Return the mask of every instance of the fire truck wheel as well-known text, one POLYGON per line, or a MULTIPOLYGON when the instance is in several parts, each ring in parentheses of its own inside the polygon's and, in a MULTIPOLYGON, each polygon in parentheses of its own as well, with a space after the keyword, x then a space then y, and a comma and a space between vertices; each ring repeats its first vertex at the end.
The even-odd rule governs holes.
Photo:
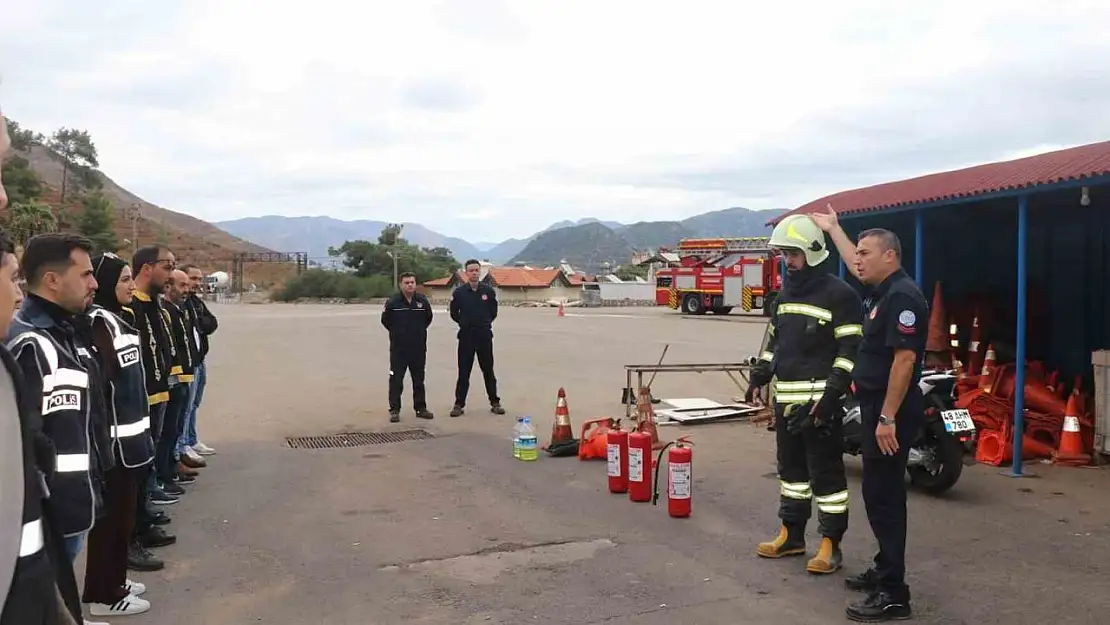
POLYGON ((683 311, 688 314, 699 315, 705 313, 705 309, 699 295, 691 293, 686 295, 683 300, 683 311))

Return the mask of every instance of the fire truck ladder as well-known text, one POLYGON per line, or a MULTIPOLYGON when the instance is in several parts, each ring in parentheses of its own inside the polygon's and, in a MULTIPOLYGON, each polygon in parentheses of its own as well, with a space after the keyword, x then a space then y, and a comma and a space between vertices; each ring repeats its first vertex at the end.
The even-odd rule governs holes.
POLYGON ((731 253, 746 252, 764 252, 770 250, 769 237, 741 237, 739 238, 698 239, 683 239, 679 244, 677 251, 680 255, 695 255, 704 257, 711 256, 723 256, 731 253))

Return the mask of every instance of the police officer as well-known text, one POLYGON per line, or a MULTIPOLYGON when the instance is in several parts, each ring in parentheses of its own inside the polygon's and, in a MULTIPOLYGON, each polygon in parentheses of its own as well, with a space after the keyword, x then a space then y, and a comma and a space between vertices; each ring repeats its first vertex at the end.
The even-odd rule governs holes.
POLYGON ((765 559, 806 554, 805 527, 811 515, 811 503, 816 498, 821 544, 813 558, 806 563, 808 572, 827 575, 839 569, 842 562, 840 543, 847 529, 849 495, 842 455, 841 404, 850 387, 852 370, 862 332, 861 305, 858 295, 847 283, 819 267, 829 256, 824 234, 808 216, 798 215, 785 218, 774 229, 769 244, 784 255, 789 272, 771 318, 771 338, 752 375, 749 392, 774 380, 775 425, 780 493, 779 516, 782 522, 777 538, 758 545, 757 553, 765 559))
POLYGON ((479 281, 481 264, 477 259, 468 259, 464 265, 467 282, 454 290, 450 306, 450 317, 459 325, 458 340, 458 376, 455 394, 455 402, 449 416, 456 417, 463 414, 469 389, 470 377, 476 356, 484 379, 486 391, 493 414, 505 414, 497 393, 497 383, 494 371, 493 340, 492 324, 498 313, 498 302, 493 288, 479 281))
MULTIPOLYGON (((53 459, 52 446, 42 431, 41 415, 37 414, 42 399, 30 396, 19 365, 7 349, 0 346, 0 431, 0 536, 0 625, 70 625, 81 622, 81 611, 76 582, 45 481, 56 465, 53 459)), ((0 232, 0 337, 7 339, 14 310, 13 302, 22 297, 15 279, 19 269, 13 242, 0 232)))
POLYGON ((850 589, 868 593, 867 599, 848 606, 846 615, 853 620, 871 622, 910 618, 911 614, 910 591, 904 580, 907 527, 905 475, 909 448, 924 419, 923 397, 918 385, 927 336, 928 303, 923 293, 901 267, 901 246, 898 237, 886 229, 863 230, 855 247, 838 224, 835 212, 829 206, 827 211, 813 216, 820 227, 830 234, 855 277, 870 288, 865 302, 864 335, 853 374, 863 422, 863 494, 870 524, 879 545, 872 569, 845 581, 850 589))
POLYGON ((413 400, 416 417, 431 420, 435 415, 426 408, 425 375, 427 344, 427 329, 433 321, 433 312, 429 300, 422 294, 416 293, 416 275, 410 272, 400 273, 400 292, 394 295, 385 303, 380 322, 389 331, 390 345, 390 373, 388 391, 390 422, 399 422, 404 377, 406 370, 410 373, 413 386, 413 400))

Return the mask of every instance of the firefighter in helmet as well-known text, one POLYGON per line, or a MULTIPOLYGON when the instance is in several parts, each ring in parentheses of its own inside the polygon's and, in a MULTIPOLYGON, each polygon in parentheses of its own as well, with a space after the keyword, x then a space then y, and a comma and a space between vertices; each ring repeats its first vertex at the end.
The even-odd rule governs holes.
POLYGON ((777 538, 757 545, 758 556, 769 558, 806 555, 805 527, 812 514, 812 501, 816 500, 821 543, 814 557, 807 562, 807 571, 817 574, 833 573, 841 567, 842 555, 839 546, 848 525, 848 492, 842 452, 842 405, 845 394, 849 391, 854 360, 862 337, 862 302, 852 287, 820 266, 830 256, 824 234, 808 215, 787 216, 774 228, 769 245, 785 257, 788 271, 783 289, 776 299, 770 323, 768 344, 752 371, 749 400, 757 389, 772 382, 780 495, 779 516, 782 523, 777 538))

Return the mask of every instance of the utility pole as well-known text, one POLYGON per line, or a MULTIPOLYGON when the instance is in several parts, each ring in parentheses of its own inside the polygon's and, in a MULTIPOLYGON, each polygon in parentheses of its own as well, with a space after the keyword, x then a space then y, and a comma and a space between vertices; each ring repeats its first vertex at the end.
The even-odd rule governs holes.
POLYGON ((139 246, 138 241, 138 221, 141 216, 138 203, 133 203, 130 208, 128 216, 131 220, 132 230, 132 237, 131 239, 133 252, 137 250, 139 246))
POLYGON ((398 287, 398 273, 398 255, 395 248, 388 252, 393 262, 393 288, 396 290, 398 287))

